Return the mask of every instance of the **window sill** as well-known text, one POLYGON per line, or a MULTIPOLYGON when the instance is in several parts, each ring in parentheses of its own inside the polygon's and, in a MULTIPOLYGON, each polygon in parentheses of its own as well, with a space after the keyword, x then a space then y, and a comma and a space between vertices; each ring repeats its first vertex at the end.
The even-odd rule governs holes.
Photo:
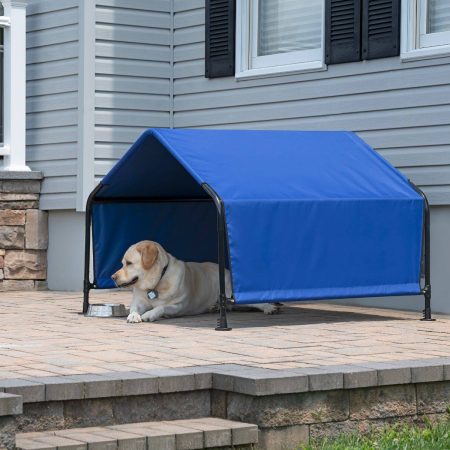
POLYGON ((400 57, 403 62, 415 61, 420 60, 438 58, 446 57, 450 56, 450 45, 445 45, 441 46, 433 47, 417 49, 402 53, 400 57))
POLYGON ((0 16, 0 27, 2 28, 6 27, 10 27, 11 26, 10 17, 0 16))
POLYGON ((0 156, 5 156, 10 155, 10 150, 9 146, 6 146, 2 144, 0 144, 0 156))
POLYGON ((303 73, 322 71, 327 70, 327 66, 321 61, 314 61, 310 62, 280 66, 244 70, 236 72, 235 76, 236 80, 244 80, 278 76, 282 76, 303 73))

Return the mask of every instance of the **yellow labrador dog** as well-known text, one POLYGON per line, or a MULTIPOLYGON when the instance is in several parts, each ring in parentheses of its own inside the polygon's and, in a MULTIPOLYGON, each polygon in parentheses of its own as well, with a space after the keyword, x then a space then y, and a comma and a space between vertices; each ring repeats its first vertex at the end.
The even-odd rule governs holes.
MULTIPOLYGON (((152 241, 142 241, 131 246, 126 252, 122 261, 123 267, 111 277, 118 287, 124 287, 133 286, 133 297, 127 322, 134 323, 145 321, 152 322, 162 318, 201 314, 213 310, 218 301, 219 291, 219 277, 217 264, 207 262, 203 263, 185 262, 179 260, 164 250, 162 246, 152 241)), ((273 304, 263 303, 264 304, 245 305, 262 311, 266 314, 272 314, 278 311, 279 307, 273 304)), ((227 270, 226 279, 226 291, 228 297, 231 293, 231 286, 229 273, 227 270)))

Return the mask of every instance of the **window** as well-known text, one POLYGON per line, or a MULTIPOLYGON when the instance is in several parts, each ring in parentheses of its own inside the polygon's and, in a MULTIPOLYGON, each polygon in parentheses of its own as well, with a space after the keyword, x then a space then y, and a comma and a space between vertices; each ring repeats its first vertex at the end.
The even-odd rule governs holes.
MULTIPOLYGON (((398 56, 400 52, 400 0, 206 0, 205 41, 205 78, 225 77, 234 75, 238 78, 244 78, 279 75, 302 71, 325 70, 327 64, 346 63, 398 56)), ((441 19, 433 19, 429 22, 432 27, 442 29, 441 19)), ((430 17, 438 16, 437 7, 433 7, 430 17)), ((409 5, 406 0, 401 4, 409 5)), ((437 4, 440 0, 431 0, 437 4)))
POLYGON ((237 58, 236 77, 243 77, 280 74, 303 70, 316 70, 324 67, 323 59, 324 51, 324 0, 237 0, 237 58))
POLYGON ((419 43, 421 48, 450 44, 450 2, 447 0, 430 0, 421 2, 419 43))
POLYGON ((403 2, 403 25, 402 48, 402 57, 406 59, 412 58, 431 57, 435 57, 442 56, 450 53, 450 4, 449 0, 412 0, 409 2, 403 2))

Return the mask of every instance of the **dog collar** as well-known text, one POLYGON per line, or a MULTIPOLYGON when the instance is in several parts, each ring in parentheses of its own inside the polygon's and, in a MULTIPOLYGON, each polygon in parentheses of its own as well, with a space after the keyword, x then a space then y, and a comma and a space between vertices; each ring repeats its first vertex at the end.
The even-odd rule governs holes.
POLYGON ((154 289, 152 289, 147 292, 147 296, 149 300, 153 300, 157 298, 158 298, 158 292, 156 288, 161 281, 165 274, 168 268, 169 263, 167 263, 163 270, 162 270, 160 278, 154 289))

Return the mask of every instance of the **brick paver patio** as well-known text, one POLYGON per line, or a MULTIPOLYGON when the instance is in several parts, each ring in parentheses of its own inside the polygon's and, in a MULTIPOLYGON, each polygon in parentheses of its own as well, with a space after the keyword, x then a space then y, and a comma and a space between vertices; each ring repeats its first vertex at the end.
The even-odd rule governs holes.
MULTIPOLYGON (((217 332, 213 330, 217 316, 212 314, 159 321, 155 323, 127 324, 124 318, 116 319, 87 318, 79 314, 82 302, 80 293, 41 292, 0 293, 0 379, 142 370, 216 364, 237 364, 263 368, 284 369, 378 362, 450 357, 450 316, 435 316, 438 320, 434 322, 419 322, 419 313, 406 312, 347 306, 317 302, 285 306, 282 313, 276 316, 268 316, 254 312, 230 313, 229 319, 233 332, 217 332)), ((130 292, 93 292, 91 302, 130 302, 130 292)))

